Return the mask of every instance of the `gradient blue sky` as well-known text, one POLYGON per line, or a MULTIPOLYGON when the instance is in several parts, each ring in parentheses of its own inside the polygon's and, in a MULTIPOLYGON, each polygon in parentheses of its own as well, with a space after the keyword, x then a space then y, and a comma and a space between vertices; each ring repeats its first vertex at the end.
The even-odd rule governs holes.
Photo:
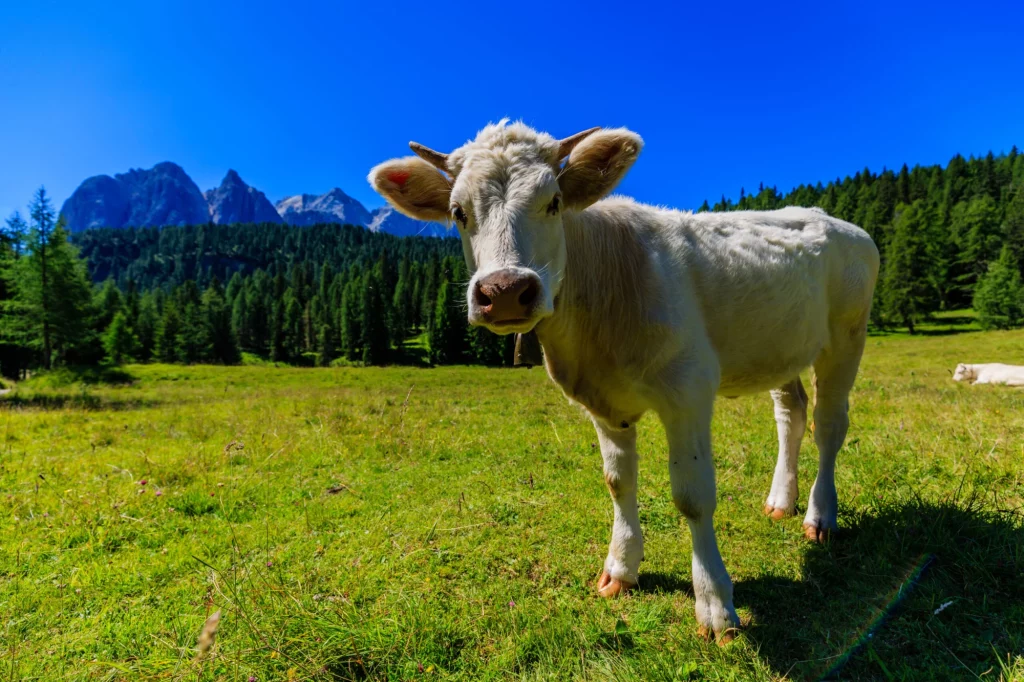
POLYGON ((512 116, 561 137, 595 125, 630 127, 644 137, 648 146, 620 189, 645 201, 686 208, 765 183, 785 190, 800 182, 826 180, 871 166, 945 162, 956 152, 979 154, 1024 145, 1024 2, 647 3, 455 2, 163 2, 6 2, 0 4, 0 218, 25 205, 35 188, 44 183, 59 205, 86 176, 115 173, 168 160, 181 164, 203 190, 217 185, 230 166, 274 201, 298 192, 321 193, 337 185, 372 209, 382 203, 364 181, 369 167, 387 158, 406 154, 410 138, 444 151, 458 145, 489 121, 512 116))

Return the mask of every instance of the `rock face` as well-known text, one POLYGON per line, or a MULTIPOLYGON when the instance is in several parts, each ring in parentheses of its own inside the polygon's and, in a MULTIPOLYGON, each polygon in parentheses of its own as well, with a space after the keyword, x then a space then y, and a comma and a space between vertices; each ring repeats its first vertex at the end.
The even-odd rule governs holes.
POLYGON ((320 223, 335 223, 368 226, 372 219, 371 215, 361 203, 345 194, 341 189, 335 188, 322 195, 302 194, 285 198, 276 204, 277 211, 286 223, 299 226, 308 226, 320 223))
POLYGON ((87 178, 65 202, 61 211, 67 222, 68 229, 73 232, 99 227, 123 227, 129 213, 127 190, 121 183, 106 174, 87 178))
POLYGON ((67 221, 69 230, 75 232, 95 227, 155 226, 200 224, 209 221, 209 210, 204 196, 182 168, 171 162, 163 162, 148 170, 137 169, 113 176, 95 176, 85 181, 65 203, 61 210, 67 221))
POLYGON ((148 170, 135 169, 123 174, 94 176, 84 181, 64 204, 61 210, 72 233, 99 227, 137 227, 215 223, 285 223, 298 226, 335 223, 363 226, 375 232, 383 232, 399 236, 453 236, 457 234, 438 224, 412 220, 388 206, 369 211, 358 201, 336 188, 322 195, 302 194, 289 197, 273 205, 262 192, 246 184, 235 170, 229 170, 219 186, 203 194, 182 168, 173 163, 163 162, 148 170))
POLYGON ((206 191, 205 196, 209 210, 209 219, 213 222, 219 224, 244 223, 280 223, 284 221, 271 203, 262 192, 246 184, 235 170, 229 170, 219 187, 206 191))
POLYGON ((455 232, 438 223, 418 221, 403 215, 388 205, 371 211, 372 221, 365 226, 373 232, 381 231, 390 234, 403 237, 408 236, 423 236, 444 237, 455 236, 455 232))

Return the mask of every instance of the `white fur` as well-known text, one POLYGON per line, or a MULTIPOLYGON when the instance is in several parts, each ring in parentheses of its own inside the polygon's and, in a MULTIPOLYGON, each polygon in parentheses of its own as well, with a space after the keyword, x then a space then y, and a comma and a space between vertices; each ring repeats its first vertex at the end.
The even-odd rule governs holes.
MULTIPOLYGON (((781 449, 767 506, 792 513, 795 505, 797 457, 806 419, 806 399, 797 375, 811 365, 815 371, 815 438, 819 451, 819 469, 804 522, 810 536, 819 537, 836 526, 835 458, 847 430, 847 398, 859 364, 879 261, 877 249, 865 231, 817 210, 793 207, 771 212, 691 213, 650 206, 617 196, 585 206, 581 196, 604 196, 631 163, 643 142, 624 129, 596 134, 581 141, 566 165, 587 164, 614 157, 617 167, 577 167, 576 178, 615 178, 571 199, 578 210, 549 215, 544 209, 559 190, 558 140, 522 125, 501 122, 448 156, 448 169, 453 178, 451 197, 470 217, 460 231, 468 265, 474 273, 469 292, 481 276, 503 269, 534 271, 542 281, 542 300, 529 323, 514 332, 535 329, 543 346, 548 373, 568 397, 586 407, 596 425, 616 514, 605 569, 613 579, 636 584, 643 547, 636 498, 635 422, 648 410, 657 413, 666 429, 673 499, 689 524, 693 541, 693 578, 698 622, 718 633, 738 624, 732 601, 732 586, 718 550, 712 520, 717 500, 709 428, 716 394, 731 396, 773 390, 781 449), (608 156, 619 143, 625 157, 608 156)), ((483 324, 468 293, 470 323, 483 324)))
POLYGON ((1000 384, 1010 386, 1024 386, 1024 366, 1015 366, 998 363, 980 364, 970 364, 960 363, 957 367, 953 377, 954 381, 966 381, 973 384, 1000 384))

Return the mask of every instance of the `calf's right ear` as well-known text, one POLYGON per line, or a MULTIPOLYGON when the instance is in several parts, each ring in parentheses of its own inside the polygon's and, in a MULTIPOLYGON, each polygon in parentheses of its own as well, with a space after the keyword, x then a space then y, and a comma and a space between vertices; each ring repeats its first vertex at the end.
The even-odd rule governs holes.
POLYGON ((369 184, 379 193, 398 211, 414 219, 426 221, 449 222, 449 213, 451 188, 448 180, 433 165, 418 157, 407 157, 387 161, 373 168, 368 177, 369 184))

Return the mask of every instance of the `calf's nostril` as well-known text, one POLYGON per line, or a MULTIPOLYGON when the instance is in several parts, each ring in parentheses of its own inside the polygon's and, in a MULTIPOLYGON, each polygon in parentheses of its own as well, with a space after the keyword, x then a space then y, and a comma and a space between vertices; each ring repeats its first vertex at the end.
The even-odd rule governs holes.
POLYGON ((482 288, 476 288, 474 298, 477 305, 483 308, 489 307, 492 303, 491 298, 483 292, 482 288))
POLYGON ((535 281, 531 281, 519 296, 518 300, 521 306, 528 306, 534 303, 538 297, 539 293, 539 287, 535 281))

